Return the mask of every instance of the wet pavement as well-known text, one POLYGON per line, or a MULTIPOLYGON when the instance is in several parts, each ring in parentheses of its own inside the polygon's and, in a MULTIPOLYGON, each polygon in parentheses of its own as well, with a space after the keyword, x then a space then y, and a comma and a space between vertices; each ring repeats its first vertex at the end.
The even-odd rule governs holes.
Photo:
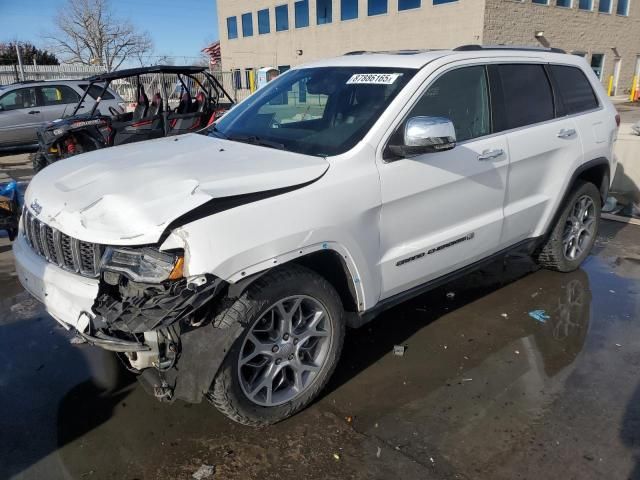
POLYGON ((233 424, 209 405, 163 404, 148 396, 112 355, 91 347, 69 345, 69 336, 21 289, 15 276, 8 239, 0 237, 0 478, 35 479, 149 479, 188 478, 203 464, 215 466, 214 479, 352 479, 541 479, 640 479, 640 282, 640 227, 603 221, 596 248, 581 270, 566 275, 537 269, 525 258, 511 258, 388 311, 369 325, 348 334, 343 358, 322 398, 300 414, 271 428, 253 429, 233 424), (393 345, 406 345, 404 356, 394 356, 393 345), (537 321, 528 314, 537 310, 545 312, 537 321))

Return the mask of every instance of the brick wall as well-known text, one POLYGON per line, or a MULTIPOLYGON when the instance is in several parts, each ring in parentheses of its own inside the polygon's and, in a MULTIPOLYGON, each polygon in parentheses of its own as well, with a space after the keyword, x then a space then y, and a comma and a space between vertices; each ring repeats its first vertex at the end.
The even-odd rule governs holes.
POLYGON ((568 51, 583 51, 587 53, 586 58, 589 62, 593 53, 605 54, 602 81, 606 88, 609 76, 613 74, 614 60, 618 55, 621 60, 621 67, 617 94, 629 93, 638 55, 640 55, 640 0, 630 0, 629 16, 615 15, 617 0, 612 0, 614 14, 597 13, 599 0, 593 0, 594 7, 593 11, 584 11, 577 8, 578 0, 573 0, 573 8, 555 7, 556 0, 549 0, 550 5, 533 4, 530 0, 486 0, 483 38, 485 44, 511 44, 559 47, 568 51), (536 31, 544 31, 544 37, 541 42, 534 37, 536 31))

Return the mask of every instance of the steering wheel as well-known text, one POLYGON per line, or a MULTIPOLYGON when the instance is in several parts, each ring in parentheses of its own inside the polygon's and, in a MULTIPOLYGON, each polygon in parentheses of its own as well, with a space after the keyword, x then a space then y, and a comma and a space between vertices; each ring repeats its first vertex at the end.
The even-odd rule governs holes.
POLYGON ((116 116, 120 115, 120 111, 119 113, 113 106, 109 106, 108 109, 112 116, 116 116))

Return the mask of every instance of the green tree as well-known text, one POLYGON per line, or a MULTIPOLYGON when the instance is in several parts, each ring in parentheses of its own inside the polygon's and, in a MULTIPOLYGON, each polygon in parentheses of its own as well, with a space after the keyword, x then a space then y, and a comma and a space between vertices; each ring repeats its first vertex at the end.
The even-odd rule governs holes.
POLYGON ((59 61, 55 55, 45 50, 41 50, 34 45, 28 42, 12 42, 4 43, 0 42, 0 65, 17 65, 18 61, 16 49, 16 43, 19 43, 23 64, 27 65, 31 65, 35 62, 39 65, 59 65, 59 61))

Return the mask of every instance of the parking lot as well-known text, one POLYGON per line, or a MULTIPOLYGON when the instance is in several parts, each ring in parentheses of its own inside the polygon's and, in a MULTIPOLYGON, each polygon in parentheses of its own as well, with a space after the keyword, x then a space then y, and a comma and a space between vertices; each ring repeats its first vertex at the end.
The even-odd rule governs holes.
MULTIPOLYGON (((579 271, 566 275, 537 269, 525 258, 512 258, 394 308, 360 330, 349 332, 339 367, 321 399, 293 418, 269 428, 253 429, 233 424, 208 404, 162 404, 146 394, 109 353, 86 346, 71 346, 69 335, 21 288, 15 275, 10 244, 5 236, 0 241, 0 478, 36 479, 99 478, 190 478, 202 465, 215 466, 215 478, 294 478, 509 479, 513 478, 640 479, 640 324, 640 226, 604 221, 593 254, 579 271), (407 346, 403 356, 393 355, 394 345, 407 346)), ((9 177, 27 181, 31 175, 25 154, 0 156, 0 181, 9 177)))

